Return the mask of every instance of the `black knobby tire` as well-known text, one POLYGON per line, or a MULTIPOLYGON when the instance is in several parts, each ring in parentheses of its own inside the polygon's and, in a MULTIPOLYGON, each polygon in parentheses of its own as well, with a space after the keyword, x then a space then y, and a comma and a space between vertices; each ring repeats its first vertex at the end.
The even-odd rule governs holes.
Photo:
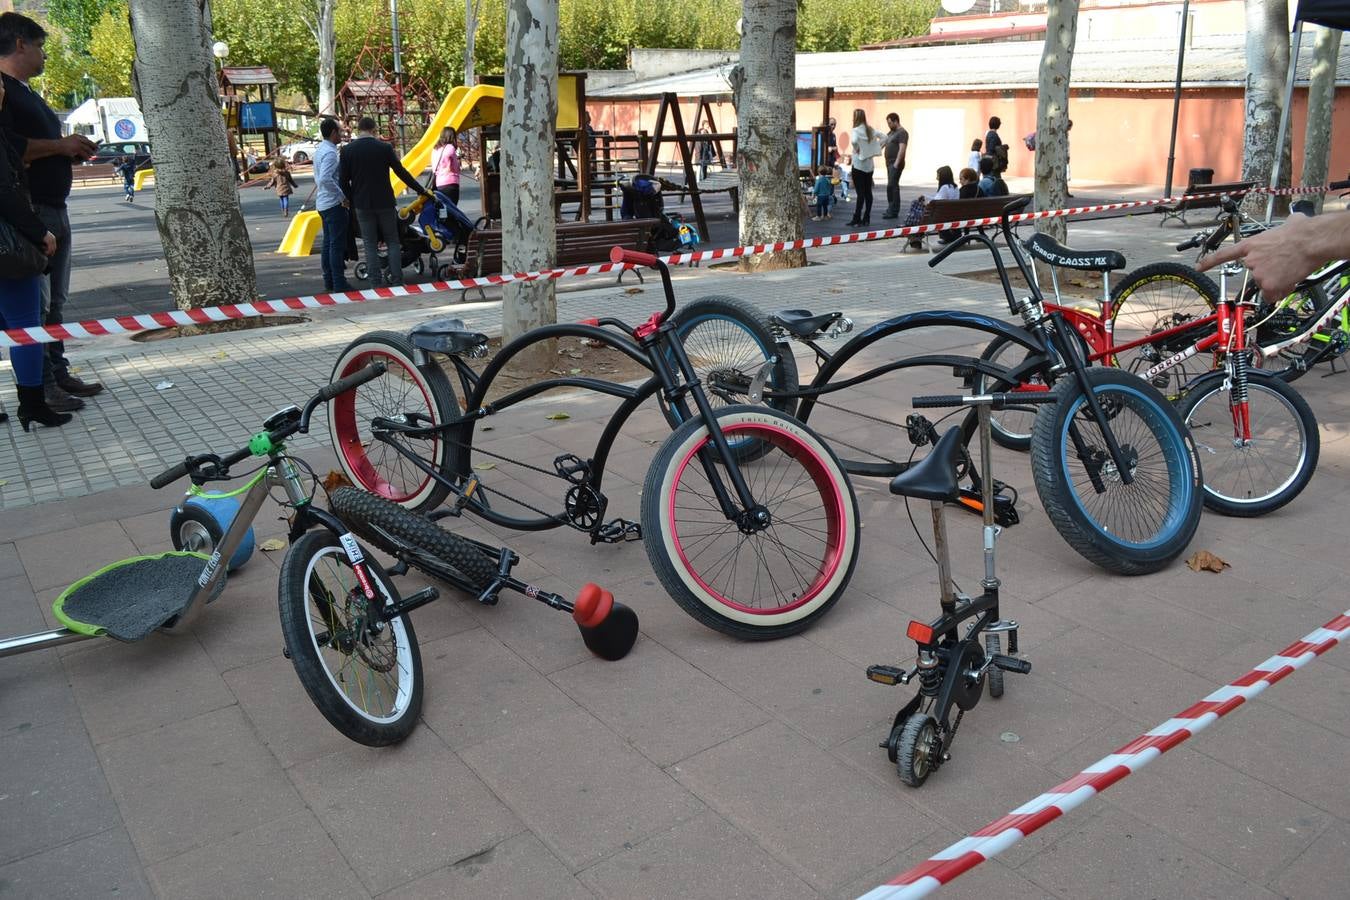
MULTIPOLYGON (((1004 671, 996 665, 991 665, 987 671, 989 693, 991 698, 1000 698, 1004 693, 1004 671)), ((986 634, 985 639, 986 658, 991 658, 1001 653, 1001 640, 998 634, 986 634)))
POLYGON ((353 625, 352 609, 366 603, 399 602, 399 595, 381 566, 367 555, 366 572, 376 597, 368 602, 337 537, 328 531, 310 531, 292 545, 283 559, 278 585, 280 620, 286 649, 300 681, 317 708, 332 725, 351 740, 370 746, 383 746, 403 741, 415 726, 421 709, 423 685, 420 654, 413 625, 406 615, 386 622, 377 636, 364 629, 345 630, 353 625), (366 708, 388 697, 387 708, 366 708))
MULTIPOLYGON (((714 413, 729 441, 742 438, 765 442, 766 452, 739 467, 753 495, 772 517, 772 527, 746 535, 726 519, 715 499, 700 459, 703 452, 716 455, 706 425, 696 418, 680 426, 663 444, 648 469, 642 497, 641 518, 647 554, 663 587, 686 612, 707 626, 742 640, 767 640, 799 633, 824 616, 845 590, 858 556, 860 529, 858 508, 851 484, 829 446, 799 421, 762 406, 727 406, 714 413)), ((726 470, 719 458, 713 467, 727 486, 726 470)))
POLYGON ((1059 402, 1041 407, 1033 428, 1032 467, 1037 491, 1049 519, 1072 549, 1101 568, 1122 575, 1146 574, 1162 569, 1185 550, 1197 527, 1203 504, 1200 467, 1194 445, 1178 413, 1160 392, 1140 379, 1116 369, 1093 367, 1084 372, 1136 474, 1133 483, 1126 486, 1108 459, 1101 432, 1090 415, 1076 377, 1064 376, 1053 389, 1059 402), (1070 439, 1071 424, 1090 449, 1090 463, 1084 463, 1070 439), (1099 466, 1104 491, 1099 494, 1088 478, 1090 466, 1099 466), (1142 517, 1137 523, 1122 519, 1133 513, 1142 517))
POLYGON ((1205 466, 1204 506, 1226 515, 1241 517, 1261 516, 1284 506, 1300 494, 1314 475, 1320 453, 1320 437, 1316 417, 1301 394, 1277 376, 1252 370, 1248 374, 1248 405, 1253 441, 1245 447, 1235 446, 1233 423, 1229 405, 1230 391, 1224 387, 1225 374, 1217 371, 1201 380, 1178 402, 1178 411, 1191 433, 1205 466))
MULTIPOLYGON (((434 427, 459 418, 459 406, 446 374, 434 360, 419 367, 415 348, 403 334, 377 330, 357 337, 339 354, 329 381, 337 381, 379 360, 387 366, 384 375, 336 397, 328 406, 329 434, 342 471, 355 486, 414 510, 436 508, 451 491, 391 446, 373 437, 370 424, 375 417, 392 418, 415 416, 421 426, 434 427)), ((451 445, 457 428, 423 437, 407 438, 396 435, 394 440, 442 475, 450 476, 451 445)))
POLYGON ((912 787, 920 787, 935 769, 938 761, 936 755, 941 752, 937 744, 937 724, 933 717, 925 713, 914 713, 905 720, 897 744, 897 771, 902 781, 912 787))
MULTIPOLYGON (((1170 262, 1161 262, 1147 265, 1127 273, 1112 291, 1112 341, 1117 346, 1158 331, 1212 314, 1220 299, 1219 288, 1211 278, 1186 265, 1170 262)), ((1205 333, 1197 329, 1193 332, 1185 332, 1160 344, 1148 344, 1117 355, 1113 364, 1138 375, 1158 360, 1153 355, 1164 359, 1196 342, 1205 333)), ((1157 376, 1159 388, 1170 397, 1179 396, 1183 386, 1209 368, 1212 356, 1198 355, 1189 363, 1183 363, 1157 376)))
POLYGON ((423 517, 392 502, 358 489, 345 487, 333 490, 329 497, 331 510, 361 539, 398 558, 405 558, 413 566, 439 579, 471 591, 480 591, 492 582, 498 567, 479 547, 423 517))
MULTIPOLYGON (((745 394, 728 391, 724 396, 716 392, 712 383, 715 376, 735 387, 746 388, 770 357, 778 357, 765 386, 780 391, 791 392, 798 388, 798 374, 791 347, 777 343, 765 314, 752 304, 728 295, 708 295, 681 306, 672 317, 671 322, 714 408, 751 402, 745 394)), ((751 459, 770 448, 753 442, 732 444, 740 459, 751 459)), ((777 397, 764 404, 790 416, 795 411, 796 399, 789 397, 777 397)), ((662 404, 672 427, 682 423, 678 413, 662 404)))

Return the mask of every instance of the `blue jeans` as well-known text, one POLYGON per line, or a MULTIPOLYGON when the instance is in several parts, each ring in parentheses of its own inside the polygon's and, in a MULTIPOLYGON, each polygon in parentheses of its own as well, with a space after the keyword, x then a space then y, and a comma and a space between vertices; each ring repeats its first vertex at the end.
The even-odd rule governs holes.
MULTIPOLYGON (((35 326, 41 324, 41 293, 40 280, 44 276, 32 276, 21 279, 0 279, 0 330, 35 326)), ((25 387, 41 387, 43 383, 43 370, 46 353, 46 346, 40 344, 11 347, 11 361, 17 385, 25 387)))
POLYGON ((321 248, 321 265, 325 291, 345 291, 350 289, 345 276, 345 253, 349 223, 349 210, 341 204, 319 212, 323 228, 321 248))

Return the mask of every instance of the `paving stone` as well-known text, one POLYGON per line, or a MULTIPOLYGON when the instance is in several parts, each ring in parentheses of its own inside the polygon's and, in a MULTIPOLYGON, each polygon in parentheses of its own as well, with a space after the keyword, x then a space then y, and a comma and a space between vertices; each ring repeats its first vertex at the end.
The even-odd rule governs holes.
POLYGON ((701 812, 704 805, 669 776, 632 749, 589 714, 579 710, 529 722, 500 737, 468 748, 460 754, 482 779, 571 870, 579 870, 629 843, 637 843, 701 812), (522 768, 512 761, 520 753, 544 754, 563 763, 562 767, 545 765, 522 768))
POLYGON ((16 544, 26 572, 34 588, 38 590, 58 586, 65 587, 105 565, 136 554, 136 548, 120 528, 103 525, 87 525, 64 531, 58 535, 46 535, 22 538, 16 544))
MULTIPOLYGON (((523 660, 483 629, 474 629, 421 645, 425 684, 423 714, 426 722, 451 749, 458 750, 499 736, 540 718, 574 709, 577 705, 523 660)), ((530 609, 540 615, 545 611, 530 609)))
POLYGON ((295 766, 289 771, 297 789, 369 891, 380 893, 441 868, 475 856, 524 830, 518 818, 428 729, 419 729, 400 746, 374 749, 351 745, 339 752, 295 766))
POLYGON ((152 866, 148 871, 161 897, 237 897, 286 898, 313 896, 340 898, 365 898, 369 895, 311 812, 304 811, 225 838, 152 866))
POLYGON ((65 660, 65 667, 92 739, 98 745, 122 736, 144 732, 234 704, 235 699, 193 635, 155 633, 132 645, 110 640, 97 641, 98 646, 65 660))
POLYGON ((118 811, 82 724, 72 717, 40 727, 19 728, 0 737, 0 756, 6 763, 0 770, 0 864, 12 862, 105 830, 119 823, 118 811))
POLYGON ((330 724, 314 705, 298 679, 292 662, 279 654, 270 658, 225 672, 223 678, 264 744, 285 768, 342 750, 349 746, 349 739, 330 724))
POLYGON ((52 900, 79 900, 99 896, 112 896, 133 900, 154 897, 142 874, 142 868, 124 828, 116 826, 100 833, 30 856, 0 867, 0 893, 7 897, 52 900))
POLYGON ((624 660, 610 663, 596 658, 551 675, 553 681, 658 766, 667 766, 767 722, 768 714, 690 666, 654 642, 641 640, 624 660))
POLYGON ((542 900, 585 900, 593 896, 533 834, 526 833, 504 840, 495 846, 436 871, 383 895, 391 900, 409 900, 453 897, 459 900, 497 900, 504 897, 527 897, 542 900))
POLYGON ((298 812, 304 805, 274 759, 254 733, 239 709, 233 706, 108 742, 99 747, 99 756, 127 828, 142 860, 148 864, 160 862, 247 829, 298 812))
POLYGON ((912 843, 935 828, 930 819, 902 798, 884 795, 873 782, 783 725, 774 721, 680 763, 670 771, 681 783, 815 889, 825 891, 855 880, 893 855, 897 836, 912 843), (774 777, 764 778, 765 766, 773 769, 774 777), (867 822, 865 830, 852 827, 856 822, 867 822))
POLYGON ((717 899, 735 897, 815 898, 820 895, 787 867, 778 862, 715 813, 707 812, 670 830, 619 852, 582 872, 579 878, 601 896, 635 898, 677 897, 717 899))
POLYGON ((1350 824, 1338 822, 1320 835, 1303 854, 1270 883, 1269 887, 1281 897, 1332 897, 1343 891, 1345 878, 1345 861, 1350 854, 1350 824))

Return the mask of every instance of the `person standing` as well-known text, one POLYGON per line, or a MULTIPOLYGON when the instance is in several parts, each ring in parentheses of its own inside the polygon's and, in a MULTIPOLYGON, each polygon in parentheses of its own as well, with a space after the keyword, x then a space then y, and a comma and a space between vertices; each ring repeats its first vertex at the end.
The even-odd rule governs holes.
MULTIPOLYGON (((715 158, 715 153, 711 138, 704 137, 698 141, 696 158, 699 166, 699 179, 700 183, 707 180, 709 166, 715 158)), ((710 135, 708 126, 701 126, 697 133, 701 135, 710 135)))
POLYGON ((887 175, 887 194, 888 208, 881 218, 894 219, 899 216, 900 198, 899 180, 904 170, 909 136, 907 130, 903 128, 896 112, 886 116, 888 132, 883 141, 883 152, 887 175))
POLYGON ((1009 158, 1008 145, 1001 140, 998 130, 1001 126, 1001 118, 992 115, 988 121, 989 129, 986 133, 984 144, 984 155, 992 157, 995 162, 994 172, 1000 174, 1008 168, 1009 158))
POLYGON ((339 178, 342 189, 354 210, 363 243, 365 259, 372 285, 401 285, 403 281, 401 240, 398 231, 398 216, 390 177, 391 171, 417 193, 430 199, 430 194, 402 164, 391 145, 375 136, 376 121, 367 115, 358 121, 358 134, 341 153, 339 161, 339 178), (388 256, 388 273, 383 272, 379 259, 378 242, 384 240, 388 256))
POLYGON ((329 292, 346 292, 352 290, 345 277, 345 255, 350 215, 349 202, 344 195, 339 179, 339 158, 338 145, 341 135, 341 127, 335 119, 326 116, 320 123, 321 140, 314 154, 313 171, 316 186, 315 205, 323 225, 321 253, 321 266, 325 290, 329 292))
POLYGON ((868 225, 873 204, 872 191, 874 167, 874 159, 881 154, 881 135, 867 123, 865 111, 859 108, 854 110, 850 152, 852 159, 850 176, 856 198, 855 216, 848 224, 852 226, 868 225))
POLYGON ((121 157, 113 171, 123 179, 124 195, 125 202, 130 203, 134 201, 135 178, 136 167, 133 157, 121 157))
MULTIPOLYGON (((47 276, 39 278, 44 325, 61 325, 69 290, 71 263, 71 233, 66 204, 73 180, 72 162, 92 158, 97 146, 84 135, 62 136, 61 120, 27 82, 44 72, 46 31, 34 20, 15 12, 0 13, 0 70, 7 99, 0 113, 0 123, 10 144, 26 166, 29 190, 34 209, 46 228, 56 237, 57 246, 47 276)), ((63 342, 47 343, 42 382, 46 404, 60 413, 84 408, 82 397, 91 397, 103 391, 103 384, 86 382, 72 375, 63 342)))
POLYGON ((279 206, 283 217, 289 217, 289 208, 290 198, 296 187, 296 183, 291 173, 284 157, 279 157, 276 161, 265 187, 274 188, 279 201, 279 206))
MULTIPOLYGON (((57 239, 37 215, 31 204, 22 158, 7 139, 0 138, 0 217, 16 231, 22 240, 28 240, 49 258, 57 251, 57 239)), ((41 345, 15 346, 11 352, 11 361, 19 399, 18 417, 23 430, 27 432, 32 421, 52 428, 70 422, 72 415, 55 411, 48 406, 43 391, 43 360, 46 352, 41 345)), ((41 294, 39 282, 45 276, 35 274, 19 278, 0 278, 0 329, 31 327, 41 323, 41 294)), ((6 92, 4 84, 0 81, 0 110, 4 108, 6 92)), ((0 422, 9 417, 0 411, 0 422)))
POLYGON ((432 181, 436 191, 444 194, 458 207, 460 197, 460 187, 461 165, 457 149, 458 134, 454 128, 446 127, 442 131, 432 155, 432 181))

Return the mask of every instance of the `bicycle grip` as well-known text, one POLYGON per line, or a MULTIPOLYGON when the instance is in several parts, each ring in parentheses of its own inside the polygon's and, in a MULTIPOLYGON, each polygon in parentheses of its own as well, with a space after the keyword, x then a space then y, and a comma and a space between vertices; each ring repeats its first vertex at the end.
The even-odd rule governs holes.
POLYGON ((914 408, 939 408, 959 406, 964 404, 965 398, 961 395, 925 395, 912 397, 912 404, 914 408))
POLYGON ((610 261, 617 264, 624 263, 641 266, 656 267, 659 259, 656 255, 639 251, 626 249, 619 246, 613 246, 610 252, 610 261))
POLYGON ((324 386, 316 395, 321 402, 327 402, 340 395, 383 374, 386 370, 386 365, 382 361, 377 361, 353 374, 324 386))
POLYGON ((149 485, 154 489, 160 489, 174 482, 187 475, 190 471, 189 460, 185 459, 184 461, 160 473, 152 478, 149 485))
POLYGON ((1331 182, 1328 186, 1331 191, 1337 191, 1350 189, 1350 180, 1343 181, 1339 181, 1331 182))
POLYGON ((1201 235, 1196 235, 1190 239, 1181 243, 1177 244, 1175 248, 1177 252, 1182 252, 1193 249, 1199 246, 1201 239, 1201 235))

